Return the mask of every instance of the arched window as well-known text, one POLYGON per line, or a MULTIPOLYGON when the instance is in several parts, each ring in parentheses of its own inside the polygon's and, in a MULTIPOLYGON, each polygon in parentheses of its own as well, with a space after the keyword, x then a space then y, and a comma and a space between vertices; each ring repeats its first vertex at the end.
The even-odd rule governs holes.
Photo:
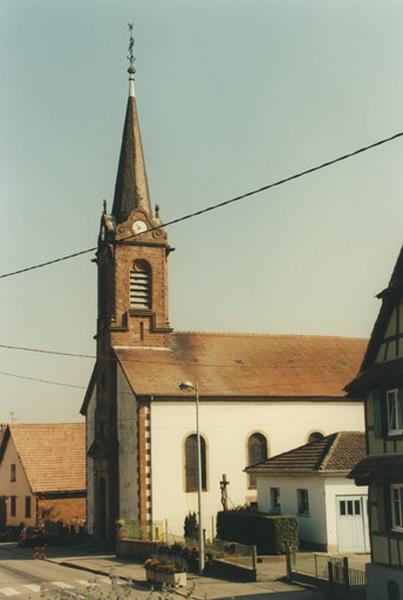
POLYGON ((324 436, 321 432, 315 431, 311 433, 310 432, 308 439, 308 443, 316 442, 319 441, 324 438, 324 436))
MULTIPOLYGON (((191 434, 186 438, 185 445, 185 482, 186 492, 190 492, 197 491, 198 487, 198 463, 197 442, 197 438, 196 434, 191 434)), ((207 481, 206 474, 206 446, 205 441, 201 435, 200 437, 201 453, 201 469, 202 489, 207 490, 206 481, 207 481)))
POLYGON ((135 260, 133 266, 133 268, 130 272, 130 307, 139 310, 151 308, 151 271, 150 266, 146 261, 140 260, 135 260))
POLYGON ((400 591, 399 586, 397 582, 392 580, 387 581, 387 591, 388 597, 387 595, 387 600, 400 600, 401 596, 400 595, 400 591))
MULTIPOLYGON (((254 433, 249 437, 248 442, 248 465, 252 465, 263 461, 267 459, 268 455, 267 442, 266 438, 263 434, 259 433, 254 433)), ((249 479, 249 488, 256 488, 256 474, 251 473, 248 475, 249 479)))

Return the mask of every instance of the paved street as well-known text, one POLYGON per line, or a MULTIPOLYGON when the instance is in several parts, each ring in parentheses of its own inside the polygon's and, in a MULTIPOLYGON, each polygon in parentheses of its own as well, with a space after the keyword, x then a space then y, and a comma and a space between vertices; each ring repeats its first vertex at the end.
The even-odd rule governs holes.
MULTIPOLYGON (((32 560, 32 550, 9 544, 0 544, 0 599, 18 596, 18 600, 40 599, 41 587, 44 583, 49 591, 46 598, 50 600, 57 597, 57 591, 67 592, 70 598, 84 598, 85 589, 96 579, 104 592, 104 598, 112 598, 110 574, 116 577, 120 585, 124 587, 130 578, 134 580, 133 586, 127 591, 131 593, 127 598, 142 600, 150 599, 150 592, 145 581, 144 569, 141 564, 129 560, 119 559, 112 555, 102 555, 84 552, 78 548, 52 547, 48 549, 47 560, 32 560)), ((259 600, 269 595, 271 600, 322 600, 326 597, 322 592, 312 589, 306 589, 297 585, 290 585, 282 581, 275 580, 256 582, 236 582, 210 577, 199 577, 191 574, 189 578, 193 598, 214 600, 232 598, 247 600, 259 600)), ((180 591, 181 596, 186 596, 186 590, 180 591)), ((155 598, 159 600, 160 594, 155 593, 155 598)))
MULTIPOLYGON (((59 565, 53 562, 33 559, 2 548, 0 552, 0 598, 17 597, 22 600, 40 598, 40 594, 43 584, 47 588, 49 598, 54 598, 57 591, 65 590, 73 598, 79 598, 88 586, 94 584, 95 579, 105 591, 110 589, 112 581, 106 576, 98 576, 86 571, 59 565)), ((133 593, 133 598, 145 598, 150 594, 146 591, 136 589, 133 593)))

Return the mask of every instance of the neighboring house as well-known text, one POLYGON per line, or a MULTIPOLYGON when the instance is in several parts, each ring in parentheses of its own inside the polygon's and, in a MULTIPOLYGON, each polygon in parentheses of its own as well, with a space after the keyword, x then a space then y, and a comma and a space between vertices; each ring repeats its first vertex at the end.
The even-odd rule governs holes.
POLYGON ((11 525, 15 526, 23 523, 28 526, 34 526, 44 519, 62 521, 66 524, 84 521, 86 512, 85 451, 85 423, 39 423, 37 424, 9 424, 5 430, 0 447, 0 514, 2 518, 0 526, 11 525))
MULTIPOLYGON (((134 83, 131 76, 129 94, 113 206, 109 215, 104 207, 96 257, 98 272, 97 362, 81 410, 86 417, 87 435, 88 529, 99 538, 114 541, 116 519, 134 520, 144 525, 165 520, 173 533, 181 535, 186 514, 197 509, 197 456, 194 394, 180 391, 179 386, 184 379, 198 384, 200 397, 200 428, 202 439, 202 475, 204 522, 208 537, 212 532, 212 519, 220 508, 220 481, 224 473, 230 482, 229 497, 236 504, 256 502, 256 487, 253 474, 249 476, 242 472, 245 464, 252 464, 316 437, 330 433, 334 427, 364 429, 362 401, 346 399, 343 387, 359 367, 366 344, 365 340, 334 337, 229 333, 172 332, 168 315, 168 257, 172 251, 157 208, 152 212, 134 93, 134 83)), ((198 265, 193 265, 203 280, 203 269, 198 265)), ((253 303, 239 310, 254 310, 253 303)), ((206 310, 212 309, 206 297, 206 310)))
POLYGON ((257 495, 258 511, 294 516, 298 518, 300 539, 306 547, 322 551, 357 552, 369 552, 369 543, 367 509, 367 489, 359 488, 346 478, 352 467, 362 460, 366 453, 364 432, 339 432, 326 436, 318 441, 306 444, 245 469, 246 473, 254 473, 257 479, 257 495))
POLYGON ((346 388, 351 398, 365 398, 367 443, 368 457, 354 468, 351 475, 358 485, 369 485, 369 502, 371 550, 371 564, 367 564, 368 592, 368 600, 392 600, 403 599, 403 249, 402 247, 388 287, 377 296, 382 300, 382 305, 374 326, 365 356, 358 375, 346 388))

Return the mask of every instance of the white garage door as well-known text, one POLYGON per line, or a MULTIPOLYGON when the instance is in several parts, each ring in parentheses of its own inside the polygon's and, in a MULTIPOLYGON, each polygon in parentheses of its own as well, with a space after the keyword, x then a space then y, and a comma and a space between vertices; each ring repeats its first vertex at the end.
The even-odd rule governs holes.
POLYGON ((338 543, 338 548, 339 552, 362 552, 369 551, 369 538, 368 527, 367 504, 367 496, 361 495, 355 495, 353 496, 336 496, 337 523, 338 543))

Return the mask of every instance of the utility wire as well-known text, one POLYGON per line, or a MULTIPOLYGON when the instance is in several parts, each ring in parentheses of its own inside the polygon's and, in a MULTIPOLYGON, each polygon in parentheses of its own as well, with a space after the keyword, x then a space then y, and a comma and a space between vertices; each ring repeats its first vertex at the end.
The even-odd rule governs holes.
POLYGON ((33 377, 21 375, 19 374, 2 371, 0 371, 0 375, 3 375, 19 379, 37 382, 65 387, 78 389, 85 390, 87 387, 83 386, 67 383, 64 383, 51 380, 35 378, 33 377))
MULTIPOLYGON (((202 215, 206 213, 226 206, 244 199, 282 185, 293 180, 297 179, 351 158, 382 145, 395 140, 403 136, 403 131, 348 153, 305 170, 289 176, 243 194, 185 215, 162 224, 148 229, 142 233, 132 234, 121 241, 123 241, 134 238, 145 233, 152 232, 190 219, 202 215)), ((82 250, 40 263, 11 272, 1 274, 0 279, 6 278, 44 267, 64 261, 95 251, 98 248, 95 246, 90 248, 82 250)))
MULTIPOLYGON (((198 360, 184 360, 180 359, 176 360, 173 356, 171 360, 144 360, 137 358, 124 357, 121 361, 125 363, 132 362, 143 364, 152 364, 158 366, 162 365, 177 366, 184 366, 216 368, 239 368, 248 369, 255 367, 252 363, 237 362, 235 358, 232 363, 205 363, 198 360)), ((19 346, 0 344, 0 349, 6 349, 51 355, 82 358, 97 359, 96 355, 69 352, 57 351, 19 346)), ((334 368, 335 364, 331 363, 320 364, 316 363, 312 366, 293 364, 286 362, 278 363, 269 365, 265 365, 264 370, 284 368, 288 369, 305 370, 334 368)), ((98 357, 99 363, 112 362, 119 362, 119 359, 115 357, 98 357)), ((141 347, 130 348, 135 351, 140 350, 141 352, 141 347)))

